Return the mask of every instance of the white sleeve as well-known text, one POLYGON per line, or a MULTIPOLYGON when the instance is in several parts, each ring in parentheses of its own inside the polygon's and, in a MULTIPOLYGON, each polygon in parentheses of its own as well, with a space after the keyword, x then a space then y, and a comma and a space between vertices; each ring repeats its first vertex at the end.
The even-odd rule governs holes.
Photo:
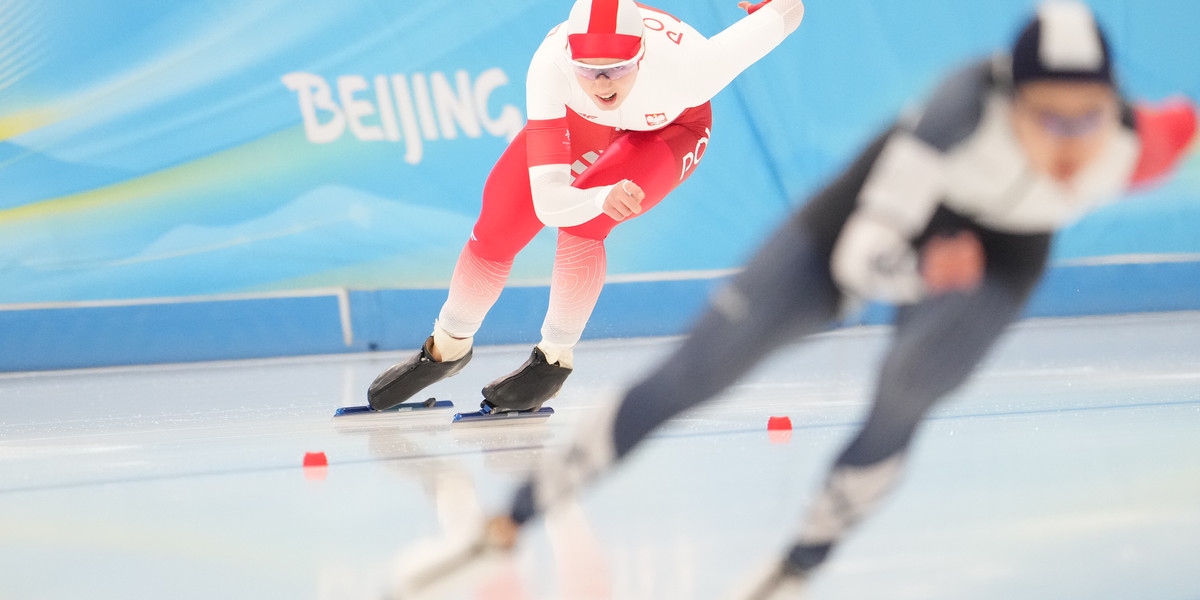
POLYGON ((801 0, 774 0, 761 9, 745 17, 713 37, 702 41, 689 54, 689 80, 697 97, 692 101, 698 104, 708 101, 735 79, 743 71, 764 57, 797 28, 803 18, 804 6, 801 0))
MULTIPOLYGON (((542 141, 531 132, 527 139, 529 145, 528 174, 535 212, 542 223, 548 226, 564 227, 582 224, 601 214, 604 200, 612 186, 584 189, 571 187, 571 164, 560 159, 548 160, 543 157, 542 141)), ((534 55, 528 74, 526 98, 529 121, 549 121, 565 118, 572 84, 571 75, 560 66, 566 45, 561 36, 551 33, 534 55)))
POLYGON ((925 293, 919 267, 919 255, 910 242, 923 232, 944 194, 945 169, 944 158, 938 151, 906 132, 900 132, 891 138, 877 160, 860 193, 857 207, 847 222, 835 245, 831 266, 835 279, 844 290, 867 299, 899 303, 917 302, 925 293))
POLYGON ((568 227, 584 223, 602 214, 604 201, 614 185, 583 189, 572 188, 570 171, 568 165, 544 165, 529 168, 530 182, 535 212, 540 221, 547 226, 556 227, 568 227))
POLYGON ((560 118, 566 116, 566 105, 570 97, 570 81, 560 65, 561 56, 565 56, 565 41, 562 35, 552 32, 542 43, 533 56, 527 73, 526 86, 526 107, 529 120, 543 120, 560 118))

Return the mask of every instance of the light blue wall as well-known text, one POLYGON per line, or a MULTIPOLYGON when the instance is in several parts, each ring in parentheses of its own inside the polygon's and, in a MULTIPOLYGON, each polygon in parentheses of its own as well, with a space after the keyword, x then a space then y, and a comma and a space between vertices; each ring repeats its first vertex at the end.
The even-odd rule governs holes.
MULTIPOLYGON (((0 40, 0 142, 0 306, 0 369, 23 369, 413 347, 432 322, 455 261, 479 208, 479 194, 489 168, 524 119, 524 72, 533 49, 570 8, 566 0, 463 1, 449 4, 351 0, 339 3, 211 0, 80 2, 72 0, 15 0, 9 3, 10 34, 0 40), (274 294, 313 289, 355 289, 340 305, 335 297, 47 308, 42 303, 102 302, 222 294, 274 294), (346 312, 354 319, 354 342, 344 344, 346 312)), ((616 229, 609 241, 610 270, 615 275, 734 269, 778 221, 827 179, 908 102, 921 97, 946 70, 1006 44, 1034 3, 1024 0, 990 2, 811 0, 802 29, 716 98, 713 143, 696 175, 656 210, 616 229)), ((1200 295, 1178 269, 1194 274, 1200 237, 1200 160, 1193 154, 1169 184, 1093 215, 1062 235, 1055 250, 1056 270, 1032 311, 1037 314, 1200 308, 1200 295), (1140 266, 1083 267, 1087 258, 1144 254, 1140 266), (1080 273, 1096 287, 1067 289, 1080 273)), ((1187 0, 1097 0, 1092 3, 1111 32, 1127 93, 1154 101, 1176 92, 1199 98, 1200 4, 1187 0)), ((687 282, 625 284, 607 289, 588 335, 642 335, 680 331, 713 282, 703 278, 687 282)), ((489 342, 526 341, 535 335, 546 300, 543 287, 510 289, 480 335, 489 342)), ((740 15, 733 1, 663 0, 657 4, 711 36, 740 15)), ((536 284, 548 280, 553 244, 544 234, 517 260, 513 281, 536 284)))

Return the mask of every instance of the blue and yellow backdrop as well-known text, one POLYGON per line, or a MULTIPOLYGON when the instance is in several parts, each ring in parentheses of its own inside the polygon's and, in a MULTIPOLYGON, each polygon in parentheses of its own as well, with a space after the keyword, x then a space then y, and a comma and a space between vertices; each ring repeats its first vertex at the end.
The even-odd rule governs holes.
MULTIPOLYGON (((457 2, 213 0, 140 1, 9 0, 0 7, 0 371, 416 347, 427 332, 480 205, 480 192, 491 165, 524 122, 524 81, 528 60, 543 37, 569 11, 569 0, 461 0, 457 2)), ((909 102, 918 101, 948 69, 1006 46, 1035 5, 1030 0, 877 2, 869 0, 811 0, 803 28, 716 98, 713 141, 696 175, 655 211, 618 228, 609 240, 611 278, 588 333, 591 337, 680 333, 713 284, 738 265, 772 227, 847 161, 909 102)), ((1200 162, 1193 152, 1170 182, 1095 214, 1060 235, 1051 272, 1029 312, 1035 316, 1200 308, 1200 162)), ((1179 93, 1200 99, 1200 5, 1190 0, 1094 0, 1092 4, 1111 35, 1125 91, 1132 97, 1156 101, 1179 93)), ((535 340, 552 260, 552 236, 542 235, 516 261, 512 283, 479 336, 486 343, 535 340)), ((743 15, 732 0, 662 0, 656 4, 711 36, 743 15)))

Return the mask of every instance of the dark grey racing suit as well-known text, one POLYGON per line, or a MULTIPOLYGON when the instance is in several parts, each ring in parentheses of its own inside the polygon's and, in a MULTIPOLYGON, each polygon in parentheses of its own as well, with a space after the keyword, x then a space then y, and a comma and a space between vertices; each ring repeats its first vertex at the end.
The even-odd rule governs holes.
POLYGON ((939 87, 918 118, 898 122, 876 139, 838 179, 819 193, 776 232, 727 288, 716 294, 687 340, 655 371, 631 389, 619 403, 584 431, 567 454, 551 457, 516 496, 512 515, 521 523, 611 465, 667 419, 714 397, 780 345, 828 328, 847 294, 894 301, 899 305, 893 340, 880 370, 869 417, 833 465, 823 491, 812 508, 787 563, 802 572, 822 562, 833 544, 893 486, 918 424, 936 402, 964 382, 1008 324, 1017 319, 1045 267, 1053 232, 1128 187, 1140 150, 1130 110, 1123 115, 1123 127, 1106 152, 1067 189, 1034 172, 1012 135, 1010 93, 1002 58, 980 62, 955 74, 939 87), (921 289, 916 252, 930 236, 970 230, 979 237, 987 256, 984 282, 974 291, 929 296, 921 289))

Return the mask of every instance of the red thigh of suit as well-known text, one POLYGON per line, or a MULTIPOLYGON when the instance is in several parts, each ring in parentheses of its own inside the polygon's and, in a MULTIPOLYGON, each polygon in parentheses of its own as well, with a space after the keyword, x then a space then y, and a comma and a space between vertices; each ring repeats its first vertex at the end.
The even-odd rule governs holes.
MULTIPOLYGON (((640 186, 647 196, 642 203, 643 214, 690 176, 706 151, 712 120, 710 104, 706 104, 687 110, 670 125, 654 132, 620 131, 593 123, 568 110, 573 172, 585 168, 572 185, 578 188, 600 187, 628 179, 640 186)), ((469 243, 474 254, 489 260, 511 260, 543 227, 534 210, 527 167, 526 134, 523 129, 505 151, 489 175, 484 188, 482 210, 469 243)), ((602 214, 587 222, 562 229, 576 236, 599 240, 604 239, 619 222, 602 214)))

